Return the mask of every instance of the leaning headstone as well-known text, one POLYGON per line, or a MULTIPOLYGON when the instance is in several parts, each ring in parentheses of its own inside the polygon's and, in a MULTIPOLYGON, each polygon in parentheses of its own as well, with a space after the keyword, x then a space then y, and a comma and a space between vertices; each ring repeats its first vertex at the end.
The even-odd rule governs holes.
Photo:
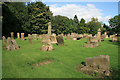
POLYGON ((56 34, 52 34, 50 37, 51 43, 57 43, 56 36, 56 34))
POLYGON ((14 34, 15 33, 11 32, 11 40, 15 39, 14 38, 14 34))
POLYGON ((21 33, 21 39, 24 40, 24 33, 21 33))
POLYGON ((3 40, 3 44, 6 44, 6 40, 5 36, 2 37, 3 40))
POLYGON ((16 41, 17 40, 11 39, 9 36, 7 39, 6 50, 10 51, 13 50, 19 49, 19 47, 16 41))
POLYGON ((20 36, 20 33, 17 33, 17 37, 19 40, 20 36))
POLYGON ((63 36, 58 36, 57 37, 56 36, 57 40, 59 46, 65 45, 64 44, 63 36))

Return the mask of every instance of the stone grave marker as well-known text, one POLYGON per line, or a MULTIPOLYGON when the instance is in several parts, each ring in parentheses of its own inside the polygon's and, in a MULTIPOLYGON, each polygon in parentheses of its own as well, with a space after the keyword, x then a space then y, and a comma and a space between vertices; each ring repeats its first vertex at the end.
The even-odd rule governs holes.
POLYGON ((6 40, 5 36, 2 37, 3 40, 3 44, 6 44, 6 40))
POLYGON ((13 50, 19 49, 19 47, 15 39, 11 39, 9 36, 7 39, 6 50, 10 51, 13 50))
POLYGON ((24 33, 21 33, 21 39, 24 40, 24 33))
POLYGON ((17 33, 17 37, 19 40, 20 36, 20 33, 17 33))
POLYGON ((37 40, 37 34, 32 34, 33 40, 37 40))
POLYGON ((57 40, 59 46, 65 45, 64 44, 63 36, 58 36, 57 37, 56 36, 57 40))
POLYGON ((57 43, 56 36, 56 34, 52 34, 50 37, 51 43, 57 43))
POLYGON ((101 29, 99 27, 97 35, 98 41, 99 42, 101 42, 101 29))
POLYGON ((32 44, 32 35, 30 34, 28 34, 28 39, 30 44, 32 44))

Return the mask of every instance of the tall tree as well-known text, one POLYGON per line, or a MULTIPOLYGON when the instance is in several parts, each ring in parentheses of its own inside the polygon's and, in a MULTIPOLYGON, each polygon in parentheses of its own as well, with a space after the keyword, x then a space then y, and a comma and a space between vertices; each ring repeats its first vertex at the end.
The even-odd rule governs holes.
POLYGON ((97 20, 99 19, 92 17, 94 18, 90 19, 92 20, 87 23, 87 27, 90 28, 90 32, 88 33, 91 33, 93 35, 97 34, 98 27, 99 29, 101 27, 101 23, 97 20))
POLYGON ((27 24, 28 24, 28 29, 31 28, 30 32, 33 33, 47 33, 48 23, 49 22, 51 21, 52 13, 49 9, 50 8, 41 2, 37 2, 35 3, 28 4, 28 13, 29 17, 28 15, 29 19, 29 20, 27 24))
POLYGON ((113 29, 112 30, 112 31, 117 33, 120 34, 120 14, 113 17, 114 18, 109 19, 109 23, 112 28, 115 28, 113 29))
POLYGON ((74 21, 78 26, 79 22, 79 19, 78 21, 77 15, 75 15, 73 21, 74 19, 74 21))

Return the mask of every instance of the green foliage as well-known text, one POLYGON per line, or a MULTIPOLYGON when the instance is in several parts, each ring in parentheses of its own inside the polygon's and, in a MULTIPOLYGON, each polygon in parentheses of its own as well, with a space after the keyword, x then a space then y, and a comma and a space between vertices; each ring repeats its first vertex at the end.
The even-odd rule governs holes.
POLYGON ((75 15, 73 21, 74 19, 74 22, 78 25, 79 25, 79 21, 77 17, 77 15, 75 15))
POLYGON ((3 35, 8 34, 13 31, 14 32, 16 33, 17 32, 35 33, 46 33, 47 31, 48 22, 51 21, 52 13, 49 9, 50 8, 41 2, 31 3, 30 3, 26 6, 24 2, 8 2, 4 3, 2 7, 3 17, 3 23, 2 21, 3 27, 3 35))
POLYGON ((112 17, 114 18, 109 19, 109 22, 110 26, 114 28, 113 30, 112 28, 112 32, 115 32, 120 34, 120 13, 119 15, 112 17))
POLYGON ((66 34, 71 33, 76 31, 78 29, 74 26, 76 26, 75 22, 71 19, 68 18, 68 17, 57 15, 58 16, 54 16, 52 19, 52 28, 54 32, 54 33, 59 34, 63 33, 66 34))
POLYGON ((29 31, 32 33, 43 33, 41 34, 46 33, 47 33, 48 26, 48 22, 52 21, 51 20, 52 14, 49 9, 49 7, 48 7, 44 4, 41 2, 38 2, 34 3, 28 4, 28 8, 27 6, 28 10, 28 15, 29 19, 28 24, 28 31, 30 27, 31 30, 29 31))
POLYGON ((101 27, 101 23, 99 22, 97 18, 92 18, 90 22, 87 23, 87 26, 90 30, 89 34, 90 33, 93 35, 97 34, 98 27, 99 29, 101 27))

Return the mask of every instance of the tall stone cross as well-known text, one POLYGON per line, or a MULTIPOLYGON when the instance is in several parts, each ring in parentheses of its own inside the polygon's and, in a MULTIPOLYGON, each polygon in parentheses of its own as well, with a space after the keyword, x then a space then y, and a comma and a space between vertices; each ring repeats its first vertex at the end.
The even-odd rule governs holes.
POLYGON ((49 22, 48 25, 48 43, 51 43, 50 39, 51 33, 51 22, 49 22))

